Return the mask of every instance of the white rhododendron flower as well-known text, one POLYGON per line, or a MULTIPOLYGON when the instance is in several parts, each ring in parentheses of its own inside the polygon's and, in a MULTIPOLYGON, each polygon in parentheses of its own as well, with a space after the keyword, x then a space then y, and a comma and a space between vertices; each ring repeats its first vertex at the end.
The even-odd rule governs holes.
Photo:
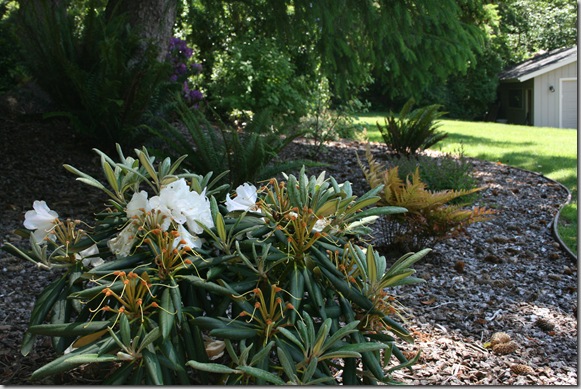
MULTIPOLYGON (((40 244, 44 243, 46 238, 51 232, 58 220, 58 213, 49 209, 45 201, 37 201, 39 200, 33 202, 33 210, 30 210, 25 213, 24 227, 34 231, 33 234, 36 241, 40 244)), ((54 240, 54 234, 50 237, 54 240)))
POLYGON ((161 189, 160 194, 151 198, 149 201, 151 208, 167 216, 161 226, 161 230, 168 230, 172 220, 180 225, 187 224, 190 232, 198 234, 203 232, 203 229, 195 222, 198 221, 209 228, 214 226, 210 208, 210 203, 205 194, 205 190, 200 194, 191 190, 186 181, 182 178, 173 182, 161 189))
POLYGON ((205 188, 204 191, 200 194, 196 192, 191 192, 189 206, 191 207, 185 212, 187 219, 187 225, 190 232, 197 234, 203 233, 203 228, 198 223, 198 222, 209 228, 215 227, 211 212, 210 202, 205 193, 205 188))
POLYGON ((107 242, 109 248, 118 258, 127 257, 130 253, 133 246, 137 239, 137 235, 139 226, 131 221, 120 233, 117 237, 110 240, 107 242))
POLYGON ((148 200, 148 192, 142 191, 138 193, 134 193, 131 200, 128 204, 126 209, 126 213, 129 218, 137 217, 141 216, 145 212, 151 212, 151 206, 148 200))
POLYGON ((187 246, 191 249, 198 248, 202 247, 202 240, 198 237, 190 233, 183 225, 179 225, 177 229, 179 236, 174 240, 173 247, 180 250, 187 246))
POLYGON ((89 266, 95 267, 100 265, 104 263, 104 261, 102 258, 95 256, 100 253, 96 244, 94 244, 88 248, 79 252, 75 254, 75 258, 82 261, 83 265, 86 267, 91 267, 89 266))
POLYGON ((226 207, 229 212, 236 211, 255 211, 259 209, 256 204, 257 200, 257 188, 251 184, 245 183, 237 187, 236 192, 236 196, 233 200, 228 193, 226 199, 226 207))
POLYGON ((162 230, 167 230, 172 220, 179 224, 184 224, 186 221, 186 217, 183 212, 187 205, 190 191, 189 187, 184 179, 179 179, 162 188, 158 196, 155 196, 150 199, 150 206, 155 210, 167 216, 161 226, 162 230))
POLYGON ((116 238, 111 239, 107 244, 110 250, 119 258, 128 256, 130 253, 133 246, 137 239, 138 228, 138 224, 134 223, 131 219, 140 217, 146 212, 151 211, 151 207, 147 198, 148 196, 147 192, 142 191, 138 193, 134 193, 126 208, 126 213, 130 221, 116 238))

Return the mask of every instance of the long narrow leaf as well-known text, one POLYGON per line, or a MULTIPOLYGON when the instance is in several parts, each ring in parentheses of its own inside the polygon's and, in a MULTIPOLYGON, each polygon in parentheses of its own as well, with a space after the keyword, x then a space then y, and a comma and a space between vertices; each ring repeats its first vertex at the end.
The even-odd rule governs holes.
POLYGON ((48 376, 64 372, 83 364, 91 363, 112 362, 117 360, 116 356, 110 355, 100 355, 92 353, 94 354, 88 354, 70 355, 69 357, 61 359, 61 358, 56 359, 33 372, 30 380, 38 380, 48 376))
MULTIPOLYGON (((62 288, 66 286, 66 275, 63 275, 62 277, 54 281, 48 286, 44 290, 37 300, 31 313, 31 317, 29 323, 30 326, 39 324, 43 322, 57 300, 61 293, 62 288)), ((29 332, 26 332, 24 336, 21 348, 21 352, 25 357, 31 350, 36 336, 29 332)))
POLYGON ((274 374, 264 370, 249 366, 238 366, 237 369, 245 373, 253 376, 258 379, 261 379, 268 382, 272 383, 276 385, 285 385, 285 382, 278 376, 274 374))
POLYGON ((159 362, 157 355, 145 348, 142 353, 144 362, 145 362, 145 366, 147 370, 148 376, 151 380, 153 384, 158 385, 164 385, 163 378, 162 369, 159 362))
POLYGON ((173 303, 171 297, 171 288, 167 288, 162 292, 161 301, 161 308, 159 312, 159 326, 161 330, 161 335, 163 339, 167 339, 170 334, 173 327, 174 322, 175 318, 175 313, 172 313, 173 309, 173 303))
POLYGON ((31 325, 28 329, 31 333, 49 336, 77 336, 90 334, 105 328, 112 323, 109 321, 95 321, 88 323, 79 323, 51 324, 31 325))
POLYGON ((191 367, 197 370, 200 370, 212 373, 225 374, 234 374, 238 371, 224 365, 213 363, 203 363, 193 360, 189 360, 186 364, 191 367))
POLYGON ((280 363, 285 373, 289 379, 292 379, 296 374, 296 369, 295 364, 291 362, 291 358, 283 348, 279 347, 277 347, 277 355, 280 363))

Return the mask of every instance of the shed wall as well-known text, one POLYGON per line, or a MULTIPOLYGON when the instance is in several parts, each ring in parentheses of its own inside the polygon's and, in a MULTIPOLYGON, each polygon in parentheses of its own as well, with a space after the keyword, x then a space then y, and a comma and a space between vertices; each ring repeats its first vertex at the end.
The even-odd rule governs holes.
POLYGON ((534 94, 533 123, 535 126, 556 127, 560 127, 560 111, 561 79, 569 79, 577 77, 577 61, 539 76, 534 79, 534 94), (553 86, 554 92, 549 91, 550 86, 553 86))

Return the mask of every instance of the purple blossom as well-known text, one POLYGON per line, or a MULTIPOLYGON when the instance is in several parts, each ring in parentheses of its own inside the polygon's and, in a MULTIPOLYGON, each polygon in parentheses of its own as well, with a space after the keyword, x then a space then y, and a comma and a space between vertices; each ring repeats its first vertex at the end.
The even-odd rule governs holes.
POLYGON ((183 82, 183 86, 182 89, 185 95, 187 95, 188 94, 190 90, 189 85, 187 80, 183 82))
POLYGON ((203 95, 201 91, 197 90, 190 90, 189 97, 193 102, 197 102, 202 100, 203 99, 203 95))
POLYGON ((175 68, 177 74, 182 75, 187 74, 187 69, 188 71, 186 64, 182 63, 179 63, 175 68))
POLYGON ((186 41, 176 37, 171 37, 168 52, 166 59, 173 67, 173 72, 169 79, 173 82, 182 82, 182 92, 185 99, 189 104, 196 106, 203 99, 203 95, 201 91, 196 89, 191 89, 188 80, 188 76, 193 75, 199 75, 202 71, 202 65, 198 63, 189 64, 191 58, 193 54, 193 49, 189 48, 186 41))

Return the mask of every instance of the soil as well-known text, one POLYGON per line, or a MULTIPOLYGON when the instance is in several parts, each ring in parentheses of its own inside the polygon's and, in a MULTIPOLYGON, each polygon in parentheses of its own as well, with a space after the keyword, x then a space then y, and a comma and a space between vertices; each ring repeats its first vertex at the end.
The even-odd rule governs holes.
MULTIPOLYGON (((512 384, 577 385, 578 354, 577 315, 578 277, 576 260, 568 256, 551 234, 551 224, 560 206, 567 200, 568 192, 559 184, 533 172, 527 172, 501 164, 471 160, 479 185, 485 187, 475 205, 496 209, 497 213, 493 219, 470 226, 464 235, 435 244, 431 253, 414 267, 425 283, 395 289, 403 322, 413 332, 415 343, 400 346, 410 358, 421 350, 419 362, 410 369, 396 371, 393 377, 409 385, 508 385, 512 384), (505 347, 485 347, 495 332, 506 332, 513 343, 505 347)), ((90 220, 91 213, 101 209, 106 199, 98 190, 75 181, 75 177, 63 169, 62 164, 70 164, 92 175, 100 176, 100 160, 89 144, 72 135, 70 129, 62 123, 0 119, 0 243, 25 244, 13 231, 20 226, 34 200, 45 200, 49 207, 68 217, 90 220)), ((0 250, 0 383, 5 385, 34 384, 29 379, 31 373, 56 357, 47 338, 40 338, 34 350, 26 357, 20 354, 20 345, 36 297, 54 276, 0 250)), ((349 180, 359 195, 368 189, 355 155, 364 153, 365 144, 357 141, 328 142, 317 154, 319 161, 330 163, 327 167, 306 169, 313 175, 325 170, 339 182, 349 180)), ((44 380, 43 384, 95 384, 99 381, 82 367, 71 372, 44 380)), ((289 146, 280 157, 298 159, 308 156, 314 149, 312 142, 300 138, 289 146)), ((380 156, 388 152, 384 145, 372 144, 373 155, 380 156)), ((381 229, 374 235, 379 242, 381 229)), ((432 152, 434 159, 442 156, 432 152)))

